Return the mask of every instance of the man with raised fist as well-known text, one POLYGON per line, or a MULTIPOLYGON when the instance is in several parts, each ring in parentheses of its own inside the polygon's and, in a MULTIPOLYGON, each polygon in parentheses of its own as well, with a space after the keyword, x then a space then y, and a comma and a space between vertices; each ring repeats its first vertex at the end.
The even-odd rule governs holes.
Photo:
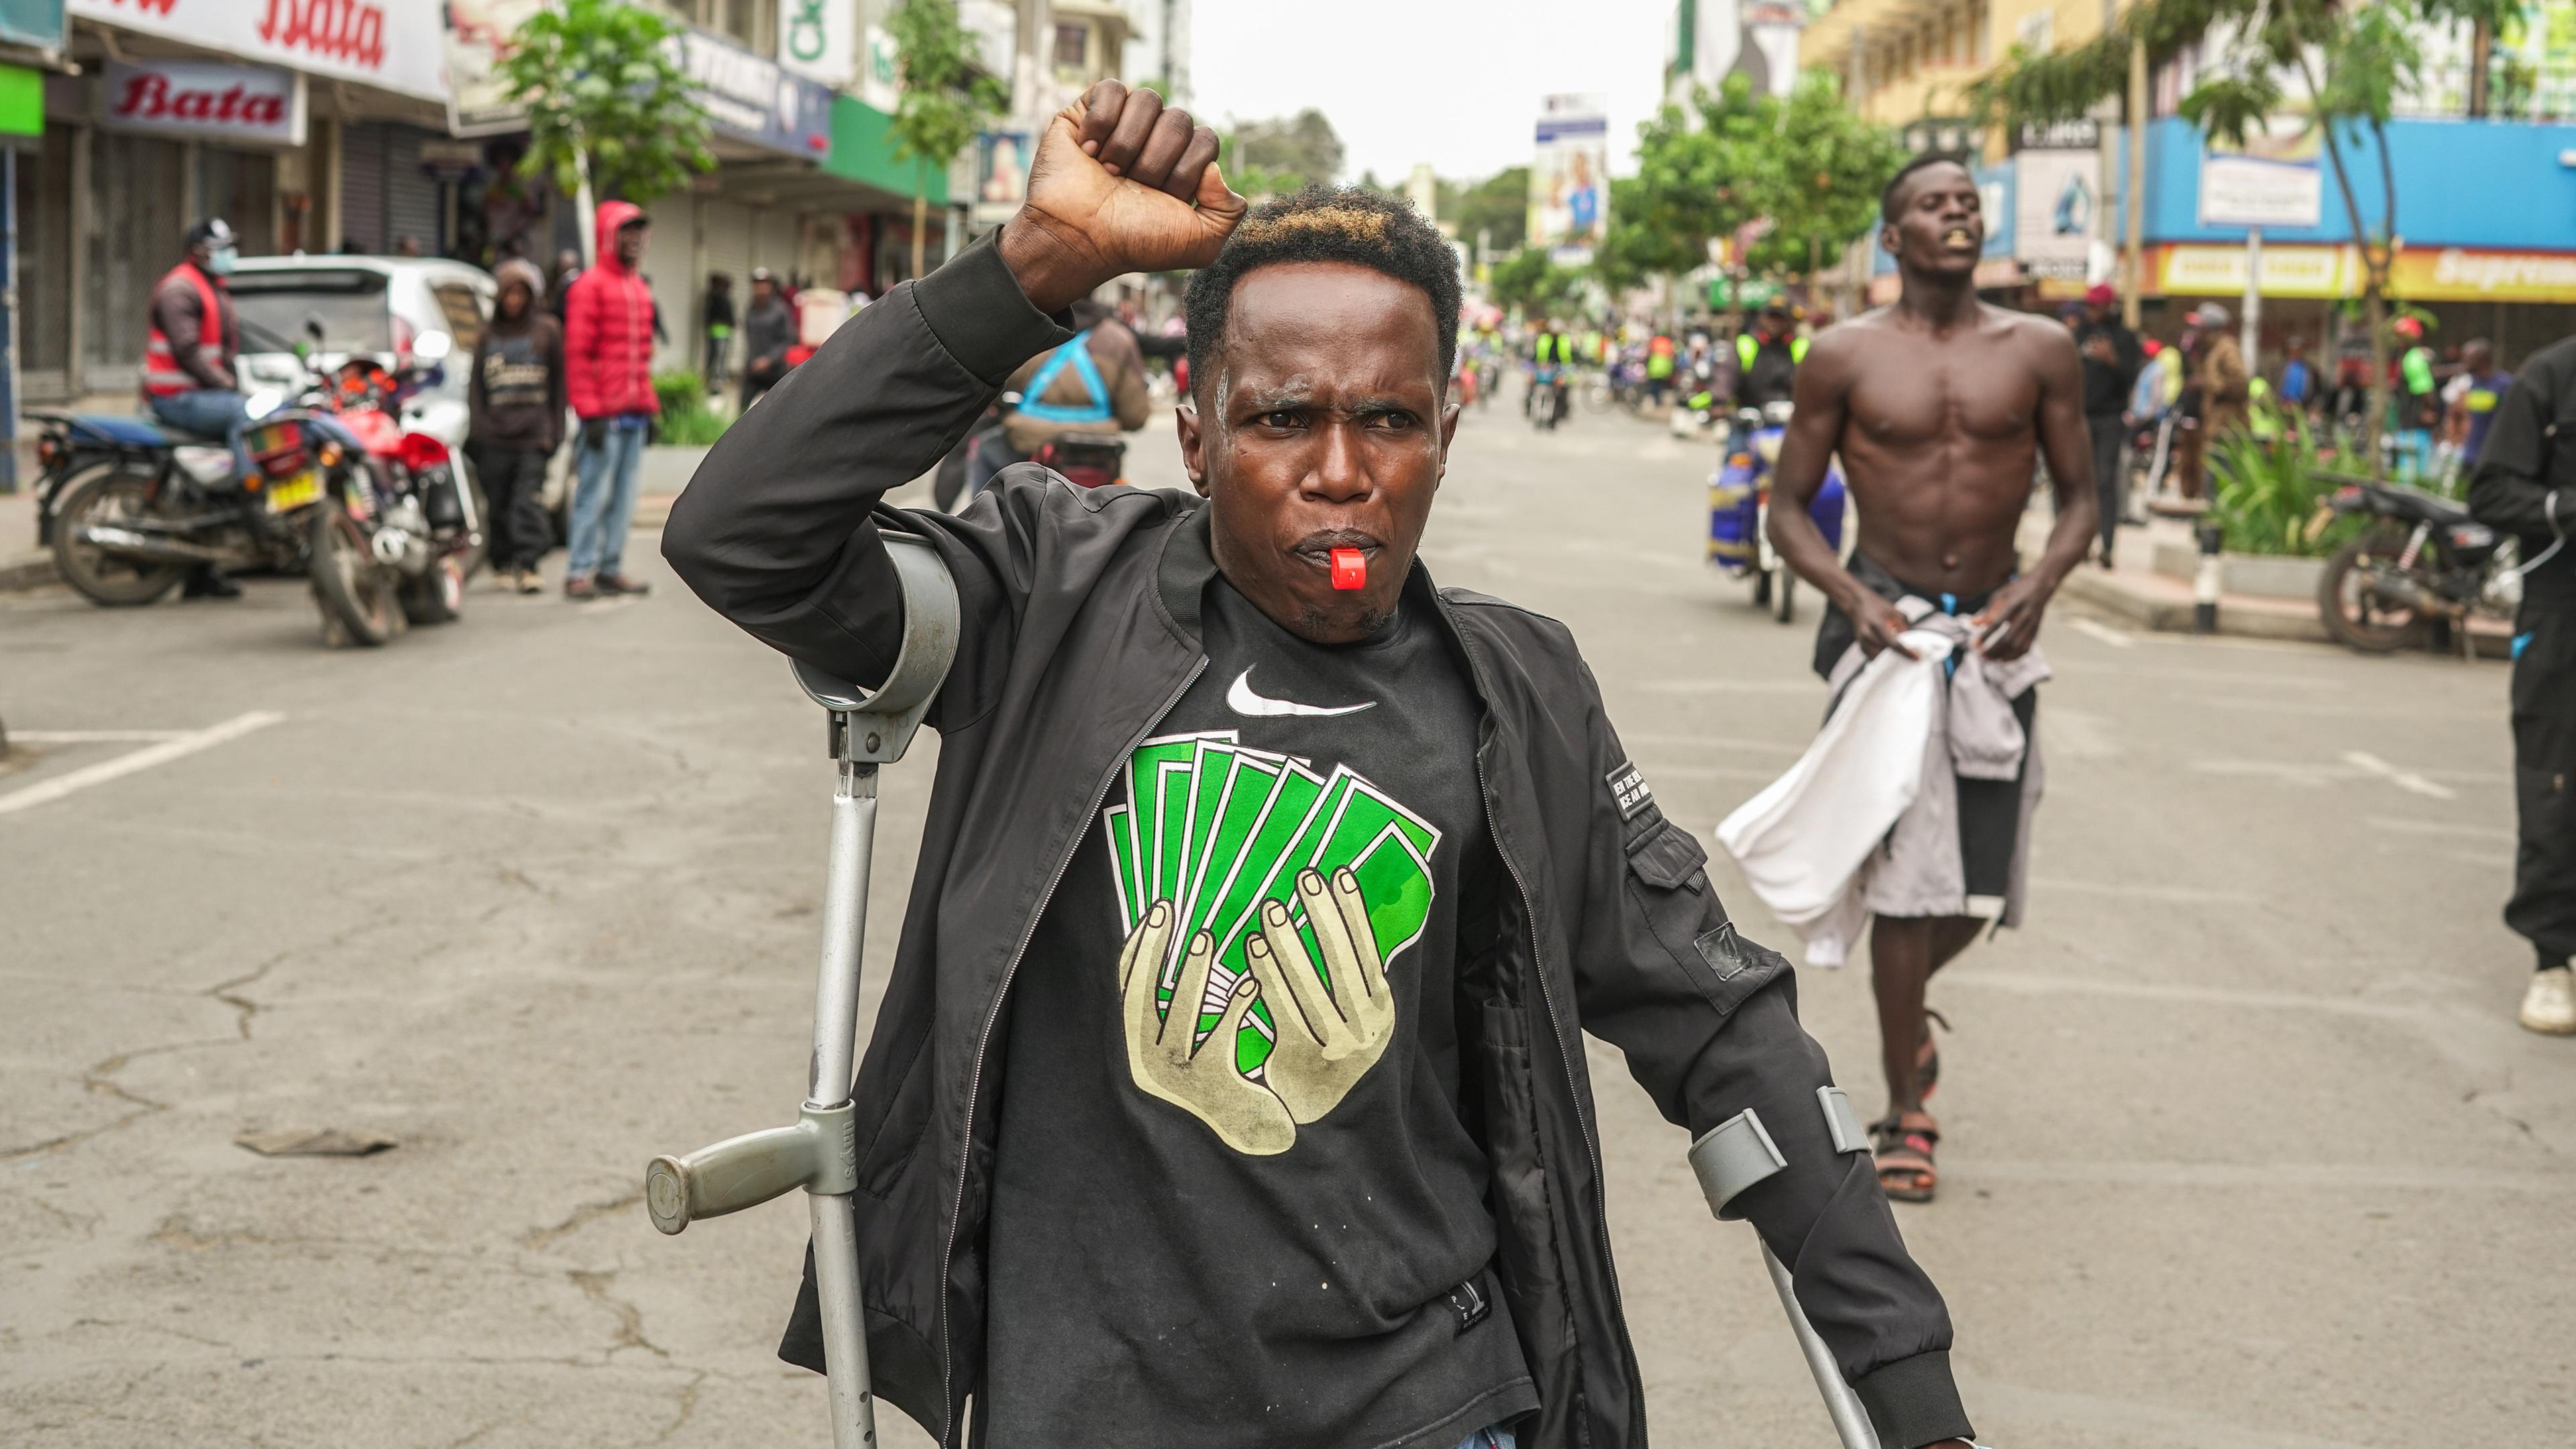
MULTIPOLYGON (((865 686, 886 676, 902 639, 901 596, 882 532, 928 538, 958 584, 963 638, 930 718, 942 747, 906 923, 855 1091, 865 1323, 878 1391, 953 1446, 1642 1446, 1642 1380, 1620 1316, 1581 1030, 1615 1043, 1665 1115, 1698 1136, 1753 1111, 1783 1165, 1730 1200, 1793 1270, 1799 1298, 1891 1443, 1911 1449, 1969 1433, 1949 1372, 1946 1309, 1901 1244, 1867 1159, 1822 1106, 1828 1066, 1798 1025, 1786 963, 1730 927, 1691 834, 1661 817, 1564 626, 1484 596, 1436 589, 1415 557, 1459 414, 1447 393, 1460 302, 1453 253, 1401 200, 1321 187, 1249 211, 1218 173, 1216 136, 1152 94, 1104 81, 1052 121, 1035 156, 1025 207, 996 235, 860 313, 719 442, 672 514, 664 551, 706 602, 775 648, 865 686), (1033 464, 1008 468, 958 516, 885 509, 881 495, 936 464, 1022 362, 1067 340, 1065 309, 1120 273, 1197 268, 1187 293, 1191 386, 1174 419, 1196 497, 1117 486, 1079 491, 1033 464)), ((780 1353, 817 1368, 823 1351, 810 1274, 780 1353)))

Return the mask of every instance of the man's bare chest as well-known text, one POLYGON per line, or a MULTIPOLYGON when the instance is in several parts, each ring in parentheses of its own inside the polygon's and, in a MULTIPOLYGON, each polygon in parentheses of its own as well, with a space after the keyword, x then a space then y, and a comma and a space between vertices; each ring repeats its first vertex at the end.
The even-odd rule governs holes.
POLYGON ((2041 388, 2025 350, 2004 339, 1963 338, 1936 342, 1909 340, 1886 347, 1865 364, 1850 393, 1848 431, 1879 447, 1907 449, 1949 442, 1990 442, 2033 437, 2041 388))

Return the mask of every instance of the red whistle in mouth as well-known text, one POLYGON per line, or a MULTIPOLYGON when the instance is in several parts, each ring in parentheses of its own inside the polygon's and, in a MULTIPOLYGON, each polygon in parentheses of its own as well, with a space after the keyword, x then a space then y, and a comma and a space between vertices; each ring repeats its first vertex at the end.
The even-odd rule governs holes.
POLYGON ((1330 550, 1329 557, 1332 587, 1337 590, 1358 590, 1366 586, 1366 557, 1359 549, 1338 547, 1330 550))

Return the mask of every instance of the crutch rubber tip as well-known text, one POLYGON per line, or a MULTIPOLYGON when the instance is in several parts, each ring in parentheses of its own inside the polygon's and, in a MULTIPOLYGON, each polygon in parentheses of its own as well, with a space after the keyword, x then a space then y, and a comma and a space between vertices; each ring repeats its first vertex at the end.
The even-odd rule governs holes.
POLYGON ((654 1227, 665 1235, 675 1235, 683 1231, 690 1222, 685 1166, 677 1159, 666 1155, 653 1158, 647 1168, 645 1194, 647 1209, 654 1227))

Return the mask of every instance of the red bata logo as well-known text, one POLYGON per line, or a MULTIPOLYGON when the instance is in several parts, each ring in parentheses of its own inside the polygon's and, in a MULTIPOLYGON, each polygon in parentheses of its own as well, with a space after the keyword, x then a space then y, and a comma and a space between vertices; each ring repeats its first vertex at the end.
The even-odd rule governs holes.
POLYGON ((381 5, 358 0, 269 0, 257 33, 263 41, 286 48, 301 48, 317 56, 377 70, 384 61, 385 12, 381 5))
POLYGON ((287 122, 287 97, 273 93, 247 93, 239 81, 222 90, 174 87, 166 74, 146 70, 131 75, 114 104, 113 113, 119 120, 205 123, 263 129, 283 127, 287 122))

